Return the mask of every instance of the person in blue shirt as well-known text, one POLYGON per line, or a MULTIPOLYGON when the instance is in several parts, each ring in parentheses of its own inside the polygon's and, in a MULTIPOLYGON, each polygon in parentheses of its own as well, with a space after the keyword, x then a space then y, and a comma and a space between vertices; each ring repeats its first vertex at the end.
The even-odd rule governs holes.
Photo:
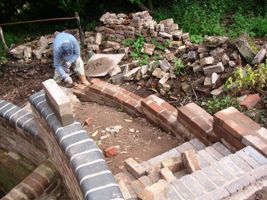
POLYGON ((63 32, 57 35, 54 40, 53 45, 53 50, 54 64, 55 70, 54 79, 58 84, 62 81, 69 84, 73 85, 73 81, 70 75, 70 70, 72 67, 74 71, 78 76, 82 84, 89 85, 89 83, 86 78, 84 71, 84 64, 80 56, 80 46, 77 40, 73 35, 63 32))

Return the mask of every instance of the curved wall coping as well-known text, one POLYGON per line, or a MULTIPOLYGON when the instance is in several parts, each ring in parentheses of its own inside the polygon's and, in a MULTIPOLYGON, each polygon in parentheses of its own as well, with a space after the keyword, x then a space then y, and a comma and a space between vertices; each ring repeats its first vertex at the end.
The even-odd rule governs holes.
POLYGON ((46 122, 48 126, 53 133, 61 149, 65 154, 69 160, 72 170, 75 175, 77 180, 84 195, 85 199, 92 200, 118 200, 123 199, 122 194, 118 185, 116 182, 112 173, 108 168, 103 157, 102 152, 97 146, 93 140, 92 140, 79 122, 74 122, 73 124, 63 127, 61 125, 59 121, 47 103, 44 92, 40 92, 36 93, 29 98, 31 104, 38 112, 41 116, 46 122))

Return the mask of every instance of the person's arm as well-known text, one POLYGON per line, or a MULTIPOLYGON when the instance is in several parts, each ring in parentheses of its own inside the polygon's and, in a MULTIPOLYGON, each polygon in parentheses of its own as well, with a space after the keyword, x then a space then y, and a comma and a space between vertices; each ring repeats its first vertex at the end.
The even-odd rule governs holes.
POLYGON ((79 45, 77 40, 76 39, 72 39, 74 40, 71 40, 71 42, 73 49, 73 54, 71 58, 68 62, 72 63, 71 64, 75 62, 80 56, 80 45, 79 45))
POLYGON ((54 66, 56 70, 64 80, 68 77, 69 77, 68 73, 67 75, 63 68, 61 64, 62 64, 61 54, 59 49, 56 47, 55 46, 53 54, 54 56, 54 66))

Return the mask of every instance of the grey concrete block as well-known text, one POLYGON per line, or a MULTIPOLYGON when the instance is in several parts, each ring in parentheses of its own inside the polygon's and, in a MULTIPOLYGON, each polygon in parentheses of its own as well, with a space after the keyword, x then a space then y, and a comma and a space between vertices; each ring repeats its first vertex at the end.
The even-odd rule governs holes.
POLYGON ((224 157, 221 161, 220 163, 227 169, 229 170, 229 172, 237 176, 241 176, 246 172, 244 171, 237 166, 236 165, 229 157, 224 157))
POLYGON ((219 142, 216 143, 211 146, 221 154, 224 156, 227 156, 231 154, 231 153, 224 145, 219 142))
POLYGON ((260 153, 252 147, 251 146, 247 146, 247 147, 243 149, 245 153, 252 157, 255 160, 259 163, 262 164, 267 164, 267 158, 260 153))
POLYGON ((231 194, 232 194, 243 189, 243 188, 247 186, 255 181, 249 174, 245 174, 241 176, 236 179, 229 184, 228 183, 225 187, 227 191, 231 194))
POLYGON ((256 168, 260 166, 260 163, 259 163, 250 156, 243 151, 243 149, 242 149, 238 151, 237 150, 236 155, 237 155, 250 165, 252 168, 256 168))
POLYGON ((187 175, 185 176, 184 176, 180 179, 179 179, 190 191, 192 193, 197 197, 203 195, 205 190, 196 180, 191 177, 193 176, 187 175))
POLYGON ((217 160, 219 160, 223 158, 224 156, 220 153, 214 148, 211 146, 208 147, 204 149, 217 160))
POLYGON ((202 169, 203 173, 205 173, 211 181, 217 185, 217 186, 221 186, 227 182, 227 181, 224 177, 211 167, 207 167, 207 168, 202 169))
POLYGON ((198 172, 194 172, 192 175, 193 178, 201 185, 202 185, 203 189, 204 187, 206 191, 209 192, 210 192, 216 189, 216 185, 202 172, 200 171, 196 171, 198 172))
POLYGON ((191 192, 190 191, 180 180, 177 180, 171 183, 175 188, 176 190, 179 194, 180 195, 185 199, 190 200, 195 198, 196 196, 191 192))
POLYGON ((232 180, 237 177, 233 174, 219 162, 215 163, 211 166, 214 170, 215 170, 221 175, 228 181, 232 180))
POLYGON ((196 138, 194 139, 193 139, 189 141, 191 145, 192 144, 196 149, 196 151, 203 150, 201 149, 205 149, 206 146, 198 139, 196 138))
POLYGON ((253 168, 241 158, 236 154, 233 154, 228 157, 240 168, 245 171, 251 171, 253 168))
POLYGON ((212 155, 211 157, 211 153, 210 155, 206 150, 203 150, 196 152, 202 157, 210 164, 217 162, 217 161, 212 155))

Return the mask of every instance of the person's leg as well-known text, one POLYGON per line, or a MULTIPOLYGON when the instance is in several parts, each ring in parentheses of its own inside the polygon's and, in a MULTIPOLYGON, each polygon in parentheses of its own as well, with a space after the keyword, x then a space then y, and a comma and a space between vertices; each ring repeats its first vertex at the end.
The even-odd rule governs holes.
POLYGON ((86 78, 84 70, 84 64, 80 56, 76 61, 75 64, 74 72, 78 75, 79 78, 82 83, 82 84, 87 85, 89 85, 89 83, 86 78))

